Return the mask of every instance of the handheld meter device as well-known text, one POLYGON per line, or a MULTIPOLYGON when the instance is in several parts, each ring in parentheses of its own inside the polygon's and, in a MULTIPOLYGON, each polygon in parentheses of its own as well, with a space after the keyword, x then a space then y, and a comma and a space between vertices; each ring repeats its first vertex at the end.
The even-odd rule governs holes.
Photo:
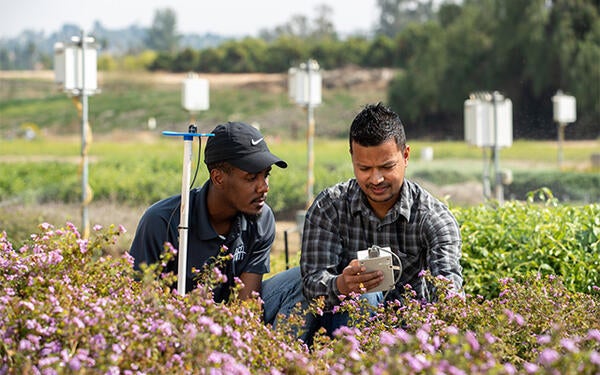
POLYGON ((357 258, 361 266, 365 267, 367 272, 378 271, 376 270, 382 271, 384 278, 380 284, 373 288, 367 290, 367 292, 387 291, 393 289, 395 286, 394 270, 402 270, 401 265, 397 266, 393 265, 392 257, 393 253, 391 251, 390 247, 381 247, 374 245, 365 250, 357 251, 357 258))

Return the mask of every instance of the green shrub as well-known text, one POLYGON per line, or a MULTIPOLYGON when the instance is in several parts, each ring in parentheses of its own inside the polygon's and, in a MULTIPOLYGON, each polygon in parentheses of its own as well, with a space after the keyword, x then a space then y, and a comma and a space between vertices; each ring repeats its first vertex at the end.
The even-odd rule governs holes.
POLYGON ((465 290, 470 293, 482 295, 489 298, 499 295, 499 279, 510 277, 515 278, 539 273, 545 275, 556 275, 562 277, 567 288, 572 291, 591 292, 592 285, 600 285, 600 205, 596 204, 581 206, 558 205, 548 190, 541 190, 542 202, 534 202, 536 195, 532 193, 527 201, 509 201, 500 206, 490 204, 467 208, 457 208, 453 210, 460 224, 463 243, 463 256, 461 262, 464 268, 465 282, 465 290))

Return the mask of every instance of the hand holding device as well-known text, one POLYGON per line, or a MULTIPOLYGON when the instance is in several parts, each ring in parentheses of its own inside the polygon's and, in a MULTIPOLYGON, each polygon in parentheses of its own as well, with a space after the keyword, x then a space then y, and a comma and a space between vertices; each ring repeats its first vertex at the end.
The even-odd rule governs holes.
POLYGON ((374 245, 365 250, 357 251, 357 258, 361 266, 366 267, 366 272, 381 271, 384 277, 383 281, 377 286, 367 290, 367 292, 387 291, 395 288, 395 282, 394 271, 402 271, 401 263, 398 258, 398 266, 393 266, 392 255, 397 256, 391 251, 390 247, 381 247, 374 245))

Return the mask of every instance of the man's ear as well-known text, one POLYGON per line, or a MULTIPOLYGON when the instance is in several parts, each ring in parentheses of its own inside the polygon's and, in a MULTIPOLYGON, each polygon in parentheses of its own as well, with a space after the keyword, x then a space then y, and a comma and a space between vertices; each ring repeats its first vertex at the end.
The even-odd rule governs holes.
POLYGON ((210 171, 210 178, 212 182, 215 187, 220 188, 223 186, 224 182, 225 173, 221 170, 217 168, 215 168, 210 171))

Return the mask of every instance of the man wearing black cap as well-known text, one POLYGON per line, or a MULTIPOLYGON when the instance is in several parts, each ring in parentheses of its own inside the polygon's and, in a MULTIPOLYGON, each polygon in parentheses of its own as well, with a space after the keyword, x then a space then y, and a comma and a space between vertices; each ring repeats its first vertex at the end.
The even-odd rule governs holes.
MULTIPOLYGON (((208 138, 203 157, 211 176, 202 187, 190 190, 189 205, 188 242, 186 291, 190 291, 198 284, 194 277, 193 269, 199 270, 207 263, 219 256, 220 249, 225 246, 232 255, 232 260, 228 262, 222 271, 227 277, 227 281, 214 290, 214 300, 227 301, 235 277, 240 278, 244 285, 240 292, 241 299, 248 298, 252 292, 262 292, 265 303, 265 320, 271 321, 280 310, 281 304, 288 300, 293 305, 302 296, 300 283, 288 284, 284 296, 272 295, 283 291, 267 286, 268 281, 262 282, 263 274, 270 272, 270 250, 275 237, 275 223, 273 211, 265 202, 269 186, 269 175, 273 164, 286 169, 287 163, 271 153, 261 133, 252 126, 235 121, 217 126, 212 132, 214 136, 208 138)), ((176 195, 157 202, 147 209, 140 220, 130 251, 134 259, 134 268, 139 269, 141 264, 157 263, 167 241, 175 248, 179 247, 178 232, 181 195, 176 195)), ((177 258, 166 265, 165 272, 177 272, 177 258)))

